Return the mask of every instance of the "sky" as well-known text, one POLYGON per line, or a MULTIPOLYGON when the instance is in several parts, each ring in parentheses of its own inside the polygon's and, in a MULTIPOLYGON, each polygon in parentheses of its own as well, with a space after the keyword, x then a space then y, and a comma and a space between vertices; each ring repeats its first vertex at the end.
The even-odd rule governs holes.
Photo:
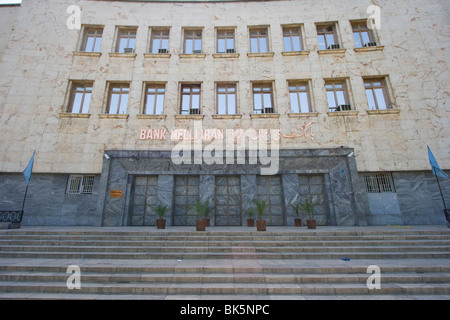
POLYGON ((22 2, 22 0, 0 0, 0 5, 5 4, 21 4, 22 2))

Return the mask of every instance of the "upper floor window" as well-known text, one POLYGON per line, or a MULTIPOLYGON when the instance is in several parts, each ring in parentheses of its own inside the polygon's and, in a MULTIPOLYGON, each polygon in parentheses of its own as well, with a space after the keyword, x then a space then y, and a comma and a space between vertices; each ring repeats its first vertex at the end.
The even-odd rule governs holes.
POLYGON ((270 113, 274 113, 273 100, 273 91, 271 83, 253 83, 253 92, 254 112, 255 114, 270 113))
POLYGON ((102 28, 94 27, 85 27, 84 30, 83 40, 82 42, 81 51, 88 52, 100 52, 100 50, 102 39, 103 30, 102 28))
POLYGON ((235 30, 233 29, 218 29, 217 32, 217 53, 235 53, 235 30))
POLYGON ((300 27, 283 27, 284 52, 285 51, 299 51, 303 50, 302 46, 301 35, 300 27))
POLYGON ((364 81, 365 91, 369 106, 369 110, 375 110, 386 109, 390 108, 389 99, 386 86, 384 79, 365 79, 364 81))
POLYGON ((121 53, 131 53, 135 52, 136 39, 137 29, 135 28, 131 29, 127 28, 120 28, 118 31, 118 36, 117 41, 116 52, 121 53))
POLYGON ((190 114, 200 114, 200 105, 201 85, 199 84, 183 84, 181 87, 181 114, 185 115, 190 114))
POLYGON ((289 92, 291 107, 291 111, 294 113, 304 113, 311 112, 309 94, 309 88, 307 82, 289 82, 289 92))
POLYGON ((184 35, 184 53, 187 54, 193 54, 202 53, 202 30, 200 29, 196 29, 194 30, 185 30, 184 35))
POLYGON ((72 88, 69 106, 69 112, 74 113, 89 113, 89 107, 92 93, 93 83, 91 82, 75 82, 72 84, 72 88))
POLYGON ((373 46, 377 46, 377 44, 374 35, 373 30, 369 29, 366 22, 352 22, 353 35, 355 43, 355 47, 357 48, 373 46))
POLYGON ((151 33, 151 37, 150 52, 155 54, 162 53, 168 53, 169 51, 169 34, 170 30, 167 28, 152 28, 151 33))
POLYGON ((269 51, 268 36, 268 30, 267 26, 262 28, 253 28, 249 29, 250 35, 250 52, 255 53, 264 53, 269 51))
POLYGON ((126 114, 127 110, 128 101, 129 93, 129 83, 111 83, 109 86, 108 104, 108 108, 107 113, 112 114, 126 114))
POLYGON ((337 38, 336 28, 336 24, 334 23, 330 23, 332 24, 317 25, 317 34, 319 45, 319 50, 334 49, 339 49, 340 47, 337 38))
POLYGON ((350 105, 345 81, 328 81, 325 83, 328 102, 329 111, 347 111, 352 109, 350 105))
POLYGON ((163 114, 164 107, 165 87, 164 85, 154 84, 147 84, 146 87, 145 101, 145 105, 144 114, 148 114, 159 115, 163 114))
POLYGON ((225 84, 217 84, 217 113, 222 115, 229 114, 236 114, 236 100, 237 102, 236 93, 236 85, 231 83, 225 84))

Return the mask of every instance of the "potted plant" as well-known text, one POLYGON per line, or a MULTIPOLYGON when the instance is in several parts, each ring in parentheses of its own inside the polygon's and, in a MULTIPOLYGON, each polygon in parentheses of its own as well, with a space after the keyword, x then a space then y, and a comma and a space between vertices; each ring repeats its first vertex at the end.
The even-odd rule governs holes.
POLYGON ((257 231, 266 231, 266 221, 261 219, 265 210, 266 204, 265 200, 252 199, 254 200, 252 201, 255 205, 256 207, 256 211, 258 218, 258 219, 256 222, 257 227, 257 231))
POLYGON ((208 222, 207 219, 211 210, 211 206, 210 208, 209 203, 206 199, 204 202, 199 199, 197 199, 194 206, 194 209, 199 217, 199 218, 196 222, 196 230, 199 231, 205 231, 205 227, 206 227, 208 222))
POLYGON ((157 229, 165 229, 166 221, 164 218, 165 213, 169 210, 168 206, 166 205, 164 205, 164 206, 160 204, 154 208, 154 210, 156 213, 158 217, 158 219, 156 219, 156 223, 157 229))
POLYGON ((247 226, 249 227, 253 227, 254 225, 254 217, 253 219, 254 211, 254 207, 248 207, 245 212, 248 218, 247 219, 247 226))
POLYGON ((305 200, 305 204, 302 206, 303 208, 308 214, 309 219, 307 221, 307 225, 308 229, 316 229, 316 220, 314 219, 313 212, 314 204, 313 206, 312 201, 311 199, 308 201, 309 200, 305 200))
POLYGON ((294 203, 296 204, 291 204, 291 206, 295 211, 297 218, 294 218, 294 223, 296 227, 301 227, 302 225, 302 221, 300 217, 300 213, 302 206, 303 205, 299 202, 294 203))

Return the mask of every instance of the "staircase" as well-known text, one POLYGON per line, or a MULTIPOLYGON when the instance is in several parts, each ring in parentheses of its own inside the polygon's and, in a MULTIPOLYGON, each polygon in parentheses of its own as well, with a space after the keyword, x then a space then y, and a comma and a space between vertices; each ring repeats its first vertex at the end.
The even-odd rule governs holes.
POLYGON ((197 232, 188 227, 170 227, 164 231, 151 228, 76 228, 60 230, 53 228, 28 228, 17 230, 0 230, 0 299, 190 299, 194 297, 202 299, 373 299, 450 299, 450 230, 445 227, 414 227, 410 229, 350 227, 346 228, 320 227, 315 231, 304 228, 284 227, 269 227, 267 232, 257 232, 249 228, 229 228, 211 227, 205 232, 197 232), (81 289, 68 289, 66 282, 71 274, 66 271, 70 265, 78 265, 81 271, 81 289), (366 282, 372 273, 366 269, 371 265, 380 266, 380 289, 369 289, 366 282))

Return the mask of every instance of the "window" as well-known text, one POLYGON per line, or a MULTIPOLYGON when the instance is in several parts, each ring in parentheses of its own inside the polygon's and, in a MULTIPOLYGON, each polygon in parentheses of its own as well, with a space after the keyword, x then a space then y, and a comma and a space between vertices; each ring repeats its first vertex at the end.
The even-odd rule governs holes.
POLYGON ((235 53, 235 31, 230 29, 226 29, 222 30, 217 30, 217 53, 235 53))
POLYGON ((190 114, 200 114, 200 104, 201 84, 183 84, 181 87, 181 114, 185 115, 190 114))
POLYGON ((103 29, 101 28, 94 28, 86 27, 84 30, 83 42, 82 43, 81 51, 88 52, 100 52, 100 48, 101 46, 103 29))
POLYGON ((366 191, 370 193, 376 193, 395 192, 393 180, 392 175, 389 173, 383 173, 379 174, 369 174, 364 176, 365 180, 366 187, 366 191))
POLYGON ((196 30, 185 30, 184 35, 184 53, 187 54, 191 54, 202 53, 202 31, 203 30, 200 29, 196 30))
POLYGON ((368 28, 366 22, 354 22, 353 24, 352 22, 353 35, 355 43, 355 47, 358 48, 366 47, 371 46, 375 46, 377 45, 374 37, 373 31, 368 28))
POLYGON ((71 96, 69 106, 69 112, 74 113, 89 113, 89 108, 92 92, 93 82, 73 82, 72 87, 71 96))
POLYGON ((310 104, 309 99, 309 90, 308 83, 304 82, 300 82, 296 83, 292 81, 289 85, 289 92, 291 107, 291 111, 294 113, 304 113, 311 112, 310 104))
POLYGON ((254 83, 253 86, 253 90, 254 112, 255 114, 270 113, 274 113, 273 100, 272 84, 266 83, 254 83))
POLYGON ((351 110, 351 107, 348 101, 348 97, 346 88, 345 81, 328 81, 325 83, 327 95, 329 111, 342 111, 351 110))
POLYGON ((135 50, 136 40, 136 36, 137 30, 135 29, 119 29, 118 32, 118 37, 116 49, 116 52, 121 53, 133 53, 135 50))
POLYGON ((386 88, 384 79, 365 79, 364 83, 366 94, 369 106, 369 110, 373 110, 388 109, 389 107, 389 100, 386 88))
POLYGON ((337 40, 336 28, 336 24, 328 24, 326 25, 317 25, 317 33, 319 45, 319 50, 334 49, 339 49, 340 47, 337 40))
POLYGON ((284 47, 284 51, 301 51, 302 47, 300 27, 284 27, 283 30, 284 47))
POLYGON ((108 112, 106 113, 113 114, 126 114, 129 94, 129 84, 120 83, 118 84, 110 84, 109 93, 108 112))
POLYGON ((236 84, 217 84, 217 113, 222 115, 229 114, 236 114, 236 84))
POLYGON ((256 29, 251 29, 249 30, 250 34, 250 48, 252 53, 264 53, 269 51, 268 40, 268 29, 266 28, 258 28, 256 29))
POLYGON ((66 194, 92 194, 93 192, 94 182, 95 178, 94 176, 78 175, 70 175, 69 178, 66 192, 68 193, 66 194))
POLYGON ((159 115, 163 114, 164 107, 165 85, 159 85, 147 84, 146 87, 144 114, 159 115))
POLYGON ((169 45, 169 29, 166 28, 162 29, 156 29, 156 28, 151 30, 151 37, 150 52, 155 54, 160 53, 168 53, 169 45))

